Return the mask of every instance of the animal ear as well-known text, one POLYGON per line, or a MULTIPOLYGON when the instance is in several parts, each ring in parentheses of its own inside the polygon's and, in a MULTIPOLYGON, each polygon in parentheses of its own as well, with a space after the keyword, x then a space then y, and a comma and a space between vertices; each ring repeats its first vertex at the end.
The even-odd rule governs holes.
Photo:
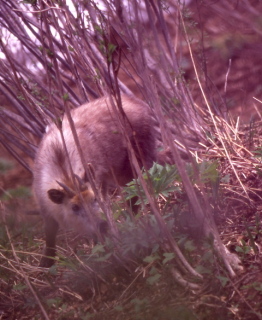
POLYGON ((51 189, 47 191, 49 198, 51 201, 57 204, 62 204, 64 200, 65 194, 63 191, 56 189, 51 189))

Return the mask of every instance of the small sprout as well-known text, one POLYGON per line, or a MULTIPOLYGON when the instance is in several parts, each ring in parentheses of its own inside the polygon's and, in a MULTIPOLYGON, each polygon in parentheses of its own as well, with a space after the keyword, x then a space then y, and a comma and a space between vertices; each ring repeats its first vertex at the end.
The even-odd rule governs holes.
POLYGON ((63 94, 62 98, 64 101, 68 101, 69 99, 69 94, 68 93, 64 93, 64 96, 63 94))
POLYGON ((14 163, 6 159, 2 158, 0 158, 0 174, 4 174, 8 171, 12 169, 14 167, 14 163))

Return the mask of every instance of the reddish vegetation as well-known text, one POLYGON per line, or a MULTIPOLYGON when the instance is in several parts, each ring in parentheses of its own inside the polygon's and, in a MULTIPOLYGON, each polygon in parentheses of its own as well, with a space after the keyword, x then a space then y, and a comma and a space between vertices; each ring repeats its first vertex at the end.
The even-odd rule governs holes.
MULTIPOLYGON (((32 291, 24 287, 26 278, 32 282, 51 319, 85 319, 89 313, 93 315, 95 320, 116 320, 155 319, 160 320, 187 319, 246 320, 261 319, 261 252, 261 231, 262 195, 261 165, 251 152, 261 145, 261 123, 254 124, 250 120, 251 115, 260 120, 261 103, 252 97, 262 98, 262 26, 261 22, 262 2, 254 0, 242 1, 248 5, 244 11, 240 1, 192 1, 188 8, 191 12, 187 22, 197 69, 204 89, 213 109, 223 117, 228 109, 234 119, 241 114, 241 121, 248 125, 239 127, 235 126, 238 138, 231 141, 234 146, 231 159, 239 176, 238 180, 227 158, 219 140, 213 151, 208 148, 206 154, 200 153, 201 157, 209 161, 217 160, 220 174, 219 188, 210 200, 223 242, 230 251, 237 252, 243 264, 243 271, 239 272, 236 279, 230 279, 225 271, 212 255, 212 244, 206 243, 202 248, 197 236, 188 242, 179 237, 180 244, 191 264, 197 266, 199 261, 203 262, 204 279, 201 291, 187 290, 177 285, 166 268, 160 262, 164 259, 149 262, 139 261, 139 268, 130 258, 130 265, 124 267, 117 263, 108 263, 108 268, 102 269, 102 263, 92 264, 89 260, 86 266, 78 266, 76 270, 69 264, 66 269, 64 259, 55 271, 39 273, 38 265, 43 244, 42 220, 38 217, 27 216, 24 222, 36 223, 25 236, 20 228, 20 214, 34 209, 33 199, 11 199, 0 202, 0 209, 14 217, 15 224, 11 222, 11 240, 17 244, 17 254, 26 251, 25 264, 16 268, 18 264, 14 266, 14 257, 3 260, 5 278, 0 279, 1 296, 0 301, 0 310, 7 319, 32 319, 43 316, 38 305, 32 297, 32 291), (144 284, 154 270, 162 276, 154 285, 144 284), (197 249, 190 251, 193 242, 197 249), (194 39, 204 39, 203 43, 194 39), (96 272, 100 277, 94 278, 96 272), (240 181, 246 190, 240 186, 240 181), (23 271, 27 276, 22 277, 23 271)), ((198 83, 185 39, 181 37, 178 44, 182 49, 181 68, 193 94, 194 100, 200 108, 205 105, 198 83)), ((0 196, 10 189, 22 186, 31 187, 32 175, 12 160, 15 164, 14 168, 0 177, 0 196)), ((72 258, 77 253, 90 253, 92 246, 71 234, 67 235, 59 235, 59 254, 72 258)), ((183 213, 187 213, 186 196, 175 195, 168 208, 178 208, 183 213)), ((120 70, 119 74, 122 81, 142 99, 142 94, 135 83, 120 70)), ((175 44, 177 39, 174 24, 174 14, 166 14, 167 23, 175 44)), ((112 35, 112 42, 117 43, 128 54, 124 57, 132 61, 134 57, 129 51, 128 45, 112 35)), ((3 240, 8 250, 2 250, 7 257, 12 250, 7 244, 10 239, 3 240)), ((11 159, 7 152, 1 148, 0 157, 11 159)), ((192 222, 192 217, 188 217, 186 223, 192 222)), ((136 77, 137 81, 142 84, 141 78, 136 77)))

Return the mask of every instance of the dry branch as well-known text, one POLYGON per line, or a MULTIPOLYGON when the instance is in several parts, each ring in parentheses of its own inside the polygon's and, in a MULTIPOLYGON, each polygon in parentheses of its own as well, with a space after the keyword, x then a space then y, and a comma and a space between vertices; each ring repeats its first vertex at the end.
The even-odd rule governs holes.
MULTIPOLYGON (((0 41, 0 47, 6 58, 1 59, 0 82, 0 92, 11 103, 12 111, 3 106, 0 115, 3 128, 0 132, 0 140, 14 156, 18 147, 33 159, 35 151, 35 141, 43 135, 45 125, 52 122, 58 123, 65 111, 70 122, 70 109, 86 101, 111 93, 117 101, 120 92, 137 95, 147 102, 155 114, 162 136, 163 145, 169 148, 180 173, 184 186, 195 215, 202 225, 206 236, 212 235, 216 251, 223 261, 230 275, 234 277, 239 262, 228 254, 218 234, 205 193, 204 187, 200 185, 204 204, 200 202, 185 169, 185 164, 174 141, 176 139, 183 144, 191 160, 189 135, 206 145, 210 144, 205 137, 205 130, 210 127, 203 114, 213 118, 214 132, 234 170, 234 165, 231 161, 225 142, 225 127, 214 118, 196 68, 195 73, 198 78, 198 84, 205 101, 205 107, 196 108, 190 90, 183 77, 179 63, 179 50, 173 47, 172 37, 165 19, 166 14, 160 1, 145 0, 145 8, 137 1, 127 1, 125 6, 122 2, 103 1, 106 9, 99 9, 93 1, 81 2, 73 0, 74 11, 64 2, 58 5, 56 1, 37 1, 34 6, 24 4, 11 0, 2 0, 0 4, 0 24, 5 41, 0 41), (19 54, 13 49, 14 42, 18 42, 19 54), (176 130, 176 135, 169 129, 172 125, 176 130), (19 139, 22 131, 27 139, 19 139), (129 87, 124 83, 130 81, 129 87), (20 131, 13 129, 19 126, 20 131), (8 117, 8 121, 4 121, 4 117, 8 117)), ((168 247, 177 253, 177 258, 186 271, 197 277, 201 277, 186 261, 166 226, 140 172, 135 156, 130 146, 131 159, 136 172, 142 183, 153 213, 163 233, 169 241, 168 247)), ((177 14, 184 30, 184 34, 190 48, 182 9, 178 3, 170 5, 177 14)), ((80 155, 79 146, 72 122, 71 126, 80 155)), ((22 159, 21 163, 29 170, 28 166, 22 159)), ((191 51, 191 58, 194 63, 194 57, 191 51)), ((199 174, 195 166, 195 175, 199 174)))

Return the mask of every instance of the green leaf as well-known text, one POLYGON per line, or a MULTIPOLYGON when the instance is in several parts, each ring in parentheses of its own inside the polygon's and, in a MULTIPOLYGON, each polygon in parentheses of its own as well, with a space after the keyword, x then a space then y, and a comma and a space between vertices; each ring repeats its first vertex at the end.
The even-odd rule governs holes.
POLYGON ((15 290, 18 291, 22 291, 28 287, 23 283, 19 283, 13 286, 14 291, 15 290))
POLYGON ((201 265, 198 266, 194 269, 201 274, 207 274, 209 275, 213 273, 213 272, 212 270, 205 267, 201 265))
MULTIPOLYGON (((175 191, 177 192, 181 192, 180 186, 175 186, 171 184, 175 181, 180 181, 177 169, 175 165, 169 165, 167 164, 164 166, 154 163, 152 167, 148 171, 143 173, 143 178, 148 184, 150 188, 153 188, 153 191, 156 198, 161 194, 165 197, 167 197, 175 191)), ((140 179, 135 179, 128 183, 126 188, 124 189, 126 193, 126 200, 130 200, 134 197, 141 197, 144 203, 147 204, 148 202, 143 189, 141 183, 140 179)), ((141 204, 141 199, 137 200, 137 204, 141 204)))
POLYGON ((236 252, 243 253, 244 251, 242 247, 238 246, 236 246, 235 249, 236 252))
POLYGON ((124 308, 121 306, 115 306, 114 309, 115 310, 119 312, 123 312, 124 308))
POLYGON ((207 161, 203 161, 199 166, 200 176, 203 183, 212 182, 212 183, 216 182, 219 178, 219 172, 217 168, 218 168, 218 162, 214 161, 214 162, 207 161))
POLYGON ((7 189, 4 194, 0 197, 1 200, 8 200, 14 198, 27 198, 31 196, 31 192, 30 188, 23 186, 19 186, 19 187, 12 189, 7 189))
POLYGON ((2 158, 0 158, 0 174, 2 174, 6 173, 6 172, 14 167, 14 163, 6 159, 2 158))
POLYGON ((229 175, 225 175, 225 176, 221 178, 221 183, 228 184, 229 184, 230 180, 230 175, 228 174, 229 175))
POLYGON ((56 307, 61 305, 62 299, 58 297, 56 298, 51 298, 46 300, 46 302, 49 307, 54 306, 56 307))
POLYGON ((62 97, 62 98, 64 101, 68 101, 69 99, 69 94, 68 93, 64 93, 62 97))
POLYGON ((151 285, 155 284, 157 281, 158 283, 158 281, 161 277, 162 276, 158 273, 154 275, 147 278, 147 282, 151 285))
POLYGON ((49 274, 55 276, 58 274, 57 267, 58 266, 54 265, 50 267, 48 271, 49 274))
POLYGON ((166 253, 163 254, 165 258, 163 261, 163 264, 165 264, 171 260, 174 259, 175 255, 173 252, 168 253, 170 252, 166 253))
POLYGON ((140 312, 142 310, 147 306, 148 306, 149 302, 148 299, 144 298, 146 299, 141 299, 135 298, 131 300, 130 303, 132 303, 134 305, 135 311, 136 312, 140 312))
POLYGON ((261 161, 262 155, 262 147, 258 147, 254 152, 253 150, 253 153, 256 158, 260 158, 261 161))
POLYGON ((96 259, 96 261, 101 262, 103 262, 109 259, 112 255, 112 253, 109 253, 105 254, 106 255, 100 257, 96 259))
POLYGON ((192 240, 187 240, 184 245, 185 249, 190 252, 193 252, 196 248, 192 240))
POLYGON ((92 248, 92 254, 101 253, 105 252, 104 245, 100 244, 98 244, 92 248))
POLYGON ((229 280, 227 277, 219 276, 216 277, 219 279, 222 286, 223 287, 225 287, 227 284, 229 280))
POLYGON ((145 257, 143 260, 144 262, 151 263, 157 260, 159 260, 159 256, 157 255, 152 255, 145 257))

